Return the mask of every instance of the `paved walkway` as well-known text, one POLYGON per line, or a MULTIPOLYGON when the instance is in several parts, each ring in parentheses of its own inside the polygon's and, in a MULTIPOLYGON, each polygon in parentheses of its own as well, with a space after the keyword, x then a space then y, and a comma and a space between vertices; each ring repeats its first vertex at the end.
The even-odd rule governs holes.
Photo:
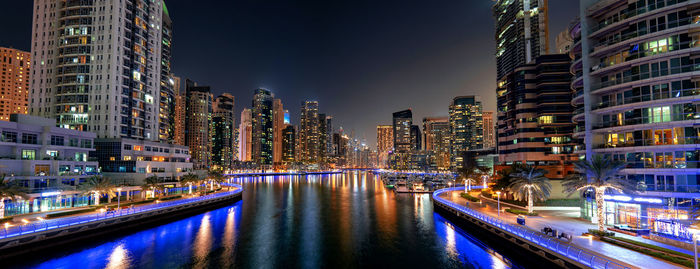
MULTIPOLYGON (((598 254, 616 259, 622 262, 638 268, 686 268, 672 263, 671 263, 624 248, 607 243, 588 237, 581 236, 582 233, 587 231, 591 227, 595 228, 596 226, 586 222, 565 217, 549 216, 530 216, 526 217, 526 226, 533 230, 539 231, 546 226, 552 227, 560 232, 565 232, 573 235, 573 239, 572 244, 598 254)), ((482 204, 470 202, 467 205, 467 200, 459 196, 460 191, 452 191, 454 192, 445 193, 442 197, 456 203, 466 205, 472 209, 476 209, 491 216, 498 217, 498 212, 496 206, 488 202, 482 204)), ((499 218, 512 223, 516 223, 516 215, 510 213, 502 212, 499 218)))

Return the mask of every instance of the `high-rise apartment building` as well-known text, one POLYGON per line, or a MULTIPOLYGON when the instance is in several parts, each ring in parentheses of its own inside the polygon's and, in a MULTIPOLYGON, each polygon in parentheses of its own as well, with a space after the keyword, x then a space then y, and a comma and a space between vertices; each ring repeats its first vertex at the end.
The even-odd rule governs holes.
POLYGON ((161 33, 160 56, 161 56, 160 67, 159 95, 155 95, 157 100, 153 101, 159 103, 158 110, 158 137, 159 141, 173 143, 175 139, 175 107, 176 103, 174 86, 175 88, 175 82, 171 70, 172 46, 172 21, 169 15, 168 11, 163 1, 161 33))
POLYGON ((173 76, 173 85, 175 102, 175 106, 173 120, 173 143, 179 145, 186 145, 185 133, 186 125, 186 96, 184 92, 181 87, 181 81, 180 77, 173 76))
POLYGON ((571 136, 575 125, 572 121, 571 91, 570 86, 572 76, 569 70, 571 61, 567 55, 559 54, 538 56, 534 63, 524 65, 519 67, 499 80, 497 96, 498 108, 498 146, 499 162, 503 165, 508 166, 513 163, 527 163, 548 170, 547 177, 554 179, 562 179, 573 170, 572 162, 578 159, 573 152, 575 144, 571 136))
POLYGON ((380 168, 384 168, 388 167, 389 157, 390 154, 393 150, 393 125, 377 125, 377 143, 378 163, 380 168))
POLYGON ((494 111, 482 111, 483 123, 483 132, 484 144, 483 148, 485 149, 496 148, 496 131, 494 123, 494 111))
POLYGON ((211 164, 212 152, 212 137, 213 133, 211 125, 213 108, 212 103, 213 96, 209 86, 199 86, 188 78, 186 81, 186 129, 185 133, 186 143, 189 148, 190 155, 194 165, 194 169, 209 169, 211 164))
POLYGON ((162 1, 127 0, 118 2, 100 1, 76 1, 38 0, 34 3, 31 50, 32 56, 31 95, 30 114, 56 119, 60 127, 93 132, 100 138, 126 138, 159 141, 161 123, 160 110, 161 83, 166 80, 163 76, 163 62, 169 61, 169 56, 161 57, 164 49, 163 28, 168 28, 165 7, 162 1))
POLYGON ((278 164, 282 162, 284 152, 283 149, 283 142, 284 138, 283 135, 283 131, 285 128, 285 111, 281 99, 274 99, 273 104, 273 160, 273 164, 278 164))
POLYGON ((392 118, 393 138, 394 150, 391 159, 392 168, 398 170, 405 170, 409 168, 409 163, 411 151, 414 150, 415 144, 411 136, 411 131, 413 123, 412 118, 412 111, 409 109, 392 113, 392 118))
POLYGON ((319 124, 318 101, 302 101, 300 124, 298 137, 299 137, 298 145, 299 144, 299 161, 306 164, 315 164, 319 162, 319 149, 320 137, 319 124))
POLYGON ((463 156, 466 151, 479 149, 483 149, 483 128, 482 105, 477 96, 459 96, 454 98, 449 108, 449 119, 451 140, 450 147, 451 169, 458 169, 462 168, 464 159, 463 156))
POLYGON ((511 72, 517 67, 531 62, 540 55, 547 53, 548 49, 548 40, 547 19, 548 13, 547 0, 497 0, 493 7, 493 14, 496 20, 496 49, 497 77, 500 78, 511 72))
POLYGON ((327 115, 319 112, 318 117, 319 120, 318 125, 319 140, 318 158, 320 163, 327 163, 328 153, 327 141, 332 138, 328 136, 327 115))
MULTIPOLYGON (((572 119, 578 124, 573 137, 584 139, 576 152, 590 160, 595 155, 602 155, 625 162, 626 166, 619 175, 637 186, 639 192, 606 199, 605 223, 609 225, 626 225, 632 228, 649 229, 652 237, 677 238, 683 241, 691 241, 691 233, 687 233, 690 213, 697 204, 700 181, 700 121, 698 116, 700 112, 700 60, 697 56, 696 48, 700 39, 700 26, 697 22, 700 7, 696 1, 661 0, 657 1, 635 1, 613 0, 604 1, 580 0, 581 23, 571 28, 574 41, 570 54, 574 60, 571 69, 575 76, 570 86, 575 92, 572 102, 577 108, 572 119)), ((583 217, 594 219, 596 208, 593 194, 589 193, 582 212, 583 217)))
POLYGON ((252 161, 252 114, 250 109, 244 108, 241 113, 241 117, 239 126, 238 151, 238 160, 243 162, 247 162, 252 161))
POLYGON ((229 93, 225 93, 215 98, 213 103, 212 128, 212 164, 224 168, 232 168, 235 160, 237 145, 234 144, 235 138, 235 113, 234 109, 235 99, 233 95, 229 93))
POLYGON ((0 47, 0 67, 2 71, 0 74, 0 120, 9 122, 11 114, 28 114, 28 99, 30 88, 30 75, 31 68, 30 53, 15 49, 0 47))
POLYGON ((422 142, 423 136, 422 138, 422 133, 419 126, 417 125, 412 125, 411 128, 411 140, 413 145, 412 146, 412 150, 422 150, 422 142))
POLYGON ((448 170, 450 167, 450 139, 451 141, 450 125, 447 117, 432 117, 432 118, 423 118, 423 126, 424 148, 434 159, 433 161, 436 168, 442 170, 448 170))
POLYGON ((270 91, 265 89, 256 89, 252 104, 252 157, 254 162, 259 165, 273 165, 273 101, 274 97, 270 91))
POLYGON ((282 131, 282 162, 286 164, 291 164, 295 162, 295 158, 296 154, 295 153, 296 137, 295 130, 293 125, 287 125, 282 131))

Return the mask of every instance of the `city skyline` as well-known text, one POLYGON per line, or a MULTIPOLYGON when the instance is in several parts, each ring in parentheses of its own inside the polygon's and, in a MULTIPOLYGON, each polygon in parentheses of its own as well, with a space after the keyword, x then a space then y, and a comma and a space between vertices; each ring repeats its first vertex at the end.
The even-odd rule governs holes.
MULTIPOLYGON (((260 3, 216 3, 217 9, 210 9, 211 5, 192 6, 185 2, 169 1, 167 5, 173 23, 172 70, 175 75, 209 85, 215 97, 229 91, 239 100, 252 100, 255 88, 266 88, 289 105, 293 124, 299 124, 301 101, 315 100, 322 104, 324 111, 335 118, 334 130, 342 127, 348 133, 354 131, 356 137, 366 139, 368 145, 376 146, 376 124, 390 124, 392 112, 411 107, 416 119, 448 115, 447 107, 452 97, 462 95, 480 95, 484 101, 484 111, 495 111, 495 45, 493 39, 494 23, 491 14, 492 0, 481 3, 432 3, 428 6, 417 1, 400 2, 343 2, 330 4, 307 1, 294 5, 280 1, 260 3), (200 51, 217 53, 203 62, 200 51), (394 13, 393 22, 387 22, 384 15, 394 13), (263 14, 271 20, 257 20, 253 18, 263 14), (416 72, 426 72, 418 84, 416 72), (428 36, 429 42, 414 39, 419 36, 428 36), (392 100, 389 96, 399 93, 400 97, 392 100), (312 25, 320 20, 325 27, 312 25), (425 56, 416 57, 418 52, 426 52, 425 56), (230 32, 222 37, 221 31, 230 32), (372 25, 383 25, 376 29, 372 25)), ((0 45, 29 51, 32 1, 14 1, 7 4, 9 10, 17 10, 0 19, 4 35, 0 45)), ((550 44, 559 32, 566 29, 571 19, 577 15, 578 7, 550 0, 550 44)), ((246 105, 236 105, 235 115, 239 115, 246 105)))

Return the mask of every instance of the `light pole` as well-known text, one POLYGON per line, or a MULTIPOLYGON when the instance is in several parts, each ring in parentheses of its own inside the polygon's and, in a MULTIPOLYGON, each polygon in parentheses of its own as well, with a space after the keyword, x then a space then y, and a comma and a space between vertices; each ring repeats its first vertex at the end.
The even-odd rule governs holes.
POLYGON ((497 203, 498 215, 500 218, 500 196, 501 192, 500 191, 496 191, 497 197, 497 203))
POLYGON ((687 229, 691 232, 692 236, 693 245, 694 251, 694 268, 697 269, 698 269, 698 258, 697 239, 697 235, 700 230, 695 227, 693 227, 692 225, 687 229))
POLYGON ((116 189, 118 193, 118 202, 117 209, 120 209, 120 200, 121 192, 122 188, 118 188, 116 189))

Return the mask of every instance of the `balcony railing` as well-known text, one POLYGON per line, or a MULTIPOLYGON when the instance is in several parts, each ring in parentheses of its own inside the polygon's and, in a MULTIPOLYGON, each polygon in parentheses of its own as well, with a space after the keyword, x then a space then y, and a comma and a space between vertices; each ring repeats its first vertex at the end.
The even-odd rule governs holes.
POLYGON ((596 90, 612 86, 651 78, 656 78, 671 75, 683 73, 696 71, 700 71, 700 64, 687 64, 687 65, 671 67, 665 70, 657 70, 644 72, 636 74, 629 75, 624 77, 620 79, 611 80, 602 82, 592 85, 592 90, 596 90))
POLYGON ((640 15, 644 14, 648 12, 675 4, 680 3, 686 2, 688 0, 668 0, 664 1, 662 0, 652 4, 634 9, 627 9, 619 13, 619 16, 609 18, 606 20, 590 28, 590 33, 593 33, 617 22, 640 15))
POLYGON ((675 142, 673 143, 665 143, 660 141, 656 141, 652 138, 646 139, 629 139, 624 142, 616 143, 606 143, 595 147, 596 149, 613 148, 637 147, 642 146, 666 146, 679 145, 696 144, 700 144, 700 137, 696 136, 690 136, 688 137, 675 137, 670 140, 675 142))
POLYGON ((696 193, 700 193, 700 185, 686 185, 664 184, 645 184, 645 189, 646 191, 669 192, 677 192, 696 193))
POLYGON ((683 113, 670 115, 668 118, 664 115, 660 116, 641 116, 643 117, 626 118, 620 121, 611 121, 599 123, 593 126, 593 129, 609 128, 612 127, 629 126, 641 124, 664 123, 669 123, 681 121, 692 120, 696 120, 700 119, 700 112, 691 112, 689 113, 683 113))
POLYGON ((626 160, 626 168, 633 169, 651 169, 655 168, 678 169, 689 169, 700 168, 700 161, 669 160, 660 161, 648 160, 637 161, 631 160, 626 160))
MULTIPOLYGON (((592 46, 594 51, 601 47, 605 47, 614 45, 621 42, 649 34, 651 32, 646 28, 623 34, 621 34, 609 39, 602 40, 592 46)), ((660 31, 662 31, 679 27, 691 24, 698 24, 691 18, 683 18, 676 20, 667 22, 666 24, 660 24, 655 27, 661 26, 666 28, 660 31)))
POLYGON ((661 100, 691 96, 700 95, 700 88, 692 88, 694 89, 674 90, 670 90, 668 91, 642 95, 630 97, 625 98, 621 100, 612 100, 598 103, 593 105, 593 109, 600 109, 615 106, 626 104, 630 104, 650 101, 655 100, 661 100))
POLYGON ((658 55, 667 53, 686 49, 693 48, 700 46, 700 42, 696 40, 681 42, 678 43, 668 44, 663 47, 656 47, 652 48, 642 51, 641 50, 633 53, 629 53, 624 59, 623 61, 618 62, 602 61, 597 65, 593 66, 591 71, 595 71, 600 69, 617 65, 630 61, 650 56, 658 55))

